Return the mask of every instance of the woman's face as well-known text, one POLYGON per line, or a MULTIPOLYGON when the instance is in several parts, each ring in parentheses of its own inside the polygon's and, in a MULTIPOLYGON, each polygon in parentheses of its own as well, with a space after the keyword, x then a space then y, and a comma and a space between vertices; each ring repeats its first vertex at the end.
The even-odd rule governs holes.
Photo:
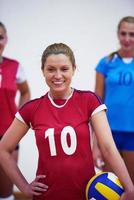
POLYGON ((4 28, 0 26, 0 55, 1 57, 4 50, 5 46, 7 42, 7 36, 5 30, 3 29, 4 28))
POLYGON ((67 56, 63 54, 56 54, 58 55, 53 54, 48 56, 44 65, 43 73, 47 84, 49 86, 51 95, 54 97, 52 98, 67 98, 70 94, 70 86, 73 74, 74 74, 75 69, 72 64, 68 56, 67 56))
POLYGON ((121 46, 121 50, 128 52, 133 52, 134 54, 134 23, 122 22, 118 31, 118 38, 121 46))

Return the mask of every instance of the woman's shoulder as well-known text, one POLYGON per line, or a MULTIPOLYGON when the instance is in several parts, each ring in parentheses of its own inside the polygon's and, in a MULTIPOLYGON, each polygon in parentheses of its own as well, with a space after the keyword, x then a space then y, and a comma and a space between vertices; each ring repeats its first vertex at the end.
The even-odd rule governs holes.
POLYGON ((118 57, 119 59, 118 52, 113 52, 105 56, 101 59, 99 60, 98 64, 97 64, 95 69, 96 69, 97 72, 101 73, 105 76, 106 76, 109 69, 110 66, 111 68, 111 64, 113 67, 113 63, 115 66, 115 62, 118 62, 118 57))
POLYGON ((107 55, 105 59, 107 64, 115 62, 119 60, 120 59, 120 55, 119 55, 118 51, 115 51, 107 55))
POLYGON ((31 100, 27 102, 19 108, 19 109, 15 116, 19 119, 21 120, 19 121, 25 121, 23 122, 27 123, 28 126, 31 126, 30 123, 36 114, 36 112, 40 107, 40 106, 43 101, 45 97, 45 96, 45 95, 38 98, 31 100))
MULTIPOLYGON (((88 110, 89 112, 89 110, 92 111, 98 107, 103 105, 103 103, 101 99, 98 95, 94 94, 96 93, 90 90, 75 90, 76 96, 75 101, 75 103, 76 101, 78 106, 88 110)), ((104 105, 103 107, 105 107, 104 105)))
POLYGON ((35 98, 27 102, 23 105, 21 107, 19 110, 27 109, 30 110, 35 110, 42 102, 45 98, 46 96, 46 94, 42 96, 41 97, 35 98))
POLYGON ((19 64, 19 61, 16 59, 11 58, 7 57, 4 56, 3 58, 4 62, 14 63, 19 64))
POLYGON ((87 99, 89 99, 87 100, 96 98, 100 101, 101 101, 100 97, 95 94, 96 93, 90 90, 83 90, 75 89, 75 91, 76 95, 83 99, 83 104, 85 100, 87 99))

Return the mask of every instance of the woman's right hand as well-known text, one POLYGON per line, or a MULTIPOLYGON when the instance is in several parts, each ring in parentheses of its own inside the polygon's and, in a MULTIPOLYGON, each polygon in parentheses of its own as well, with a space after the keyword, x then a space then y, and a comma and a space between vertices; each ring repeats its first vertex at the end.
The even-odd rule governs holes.
POLYGON ((24 191, 24 192, 26 195, 27 196, 32 197, 33 195, 38 196, 47 191, 48 187, 47 185, 39 181, 42 179, 46 178, 46 176, 44 175, 38 175, 35 179, 35 180, 31 182, 31 183, 27 185, 24 191))

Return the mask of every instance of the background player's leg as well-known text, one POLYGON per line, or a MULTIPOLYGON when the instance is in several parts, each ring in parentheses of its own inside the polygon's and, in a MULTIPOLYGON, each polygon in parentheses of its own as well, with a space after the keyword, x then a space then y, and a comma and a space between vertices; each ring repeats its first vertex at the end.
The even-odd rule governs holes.
MULTIPOLYGON (((4 198, 6 200, 6 199, 10 199, 12 200, 13 198, 13 185, 9 178, 7 177, 4 171, 0 168, 0 199, 1 200, 1 198, 4 198), (11 195, 11 199, 10 197, 11 195)), ((18 150, 15 150, 12 155, 14 158, 17 163, 18 157, 18 150)))
POLYGON ((124 160, 128 170, 130 176, 134 184, 134 151, 123 151, 122 154, 122 156, 124 160))

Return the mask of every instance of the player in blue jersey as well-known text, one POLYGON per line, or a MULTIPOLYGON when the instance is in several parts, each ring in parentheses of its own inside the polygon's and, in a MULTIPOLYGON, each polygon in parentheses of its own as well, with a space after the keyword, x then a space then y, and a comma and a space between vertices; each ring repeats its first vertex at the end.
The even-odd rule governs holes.
MULTIPOLYGON (((96 86, 95 90, 96 94, 100 96, 104 101, 108 109, 107 114, 110 126, 112 130, 113 137, 117 147, 121 154, 125 162, 133 182, 134 184, 134 18, 133 16, 123 17, 119 23, 117 33, 120 45, 120 49, 101 59, 96 68, 96 86)), ((97 161, 100 156, 101 160, 101 153, 99 156, 99 150, 94 146, 93 150, 94 154, 94 159, 98 168, 97 161)), ((103 170, 110 170, 110 168, 106 162, 103 170)))
POLYGON ((19 109, 13 122, 5 134, 0 143, 0 156, 1 164, 5 171, 11 179, 24 194, 31 197, 35 200, 86 200, 85 191, 86 185, 89 179, 95 174, 91 148, 90 143, 90 132, 89 123, 91 123, 94 130, 103 154, 105 158, 109 163, 115 173, 119 178, 125 190, 122 196, 122 200, 134 200, 134 186, 127 171, 126 167, 114 143, 110 129, 107 120, 105 111, 106 107, 94 92, 88 91, 80 91, 72 88, 71 85, 72 79, 76 68, 75 59, 72 50, 66 45, 62 43, 56 43, 47 47, 43 53, 42 58, 42 72, 49 89, 42 97, 35 99, 27 103, 19 109), (39 156, 37 168, 36 178, 29 184, 12 158, 11 153, 23 136, 28 132, 29 128, 33 129, 35 133, 36 143, 38 150, 39 156))

